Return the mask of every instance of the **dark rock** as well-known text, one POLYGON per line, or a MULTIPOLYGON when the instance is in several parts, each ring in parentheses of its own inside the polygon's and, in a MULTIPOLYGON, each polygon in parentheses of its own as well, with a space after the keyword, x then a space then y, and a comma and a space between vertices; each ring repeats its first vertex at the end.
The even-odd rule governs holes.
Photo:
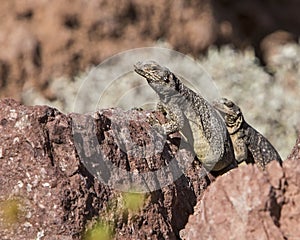
MULTIPOLYGON (((175 239, 187 221, 188 217, 193 211, 193 207, 209 183, 208 179, 199 173, 200 165, 189 165, 184 174, 180 174, 181 166, 175 163, 171 169, 165 168, 163 175, 168 181, 159 181, 160 175, 153 174, 145 183, 154 191, 143 194, 145 202, 143 207, 137 213, 132 213, 127 209, 122 209, 122 189, 126 190, 127 184, 138 187, 139 181, 128 182, 120 189, 123 170, 129 173, 148 173, 167 166, 178 153, 183 161, 194 161, 193 154, 183 148, 178 151, 178 134, 166 139, 161 154, 156 147, 159 141, 155 142, 147 119, 151 116, 163 120, 163 116, 155 113, 133 110, 126 113, 119 109, 109 109, 90 115, 66 115, 46 106, 26 107, 10 99, 0 100, 0 127, 1 131, 0 150, 0 208, 1 226, 0 239, 35 239, 39 237, 46 239, 80 239, 88 228, 99 219, 111 222, 117 239, 159 239, 163 238, 175 239), (104 156, 119 172, 104 172, 109 168, 93 165, 95 171, 89 171, 91 166, 86 162, 91 156, 95 156, 97 145, 103 155, 97 155, 99 160, 91 163, 96 164, 100 162, 99 156, 104 156), (95 149, 88 149, 94 138, 86 138, 93 133, 96 140, 95 149), (5 208, 13 209, 14 221, 9 221, 10 217, 5 208)), ((157 135, 158 140, 164 136, 157 135)))
MULTIPOLYGON (((199 162, 194 161, 193 153, 180 140, 180 135, 175 133, 167 137, 152 130, 150 122, 154 119, 164 123, 165 119, 162 113, 133 110, 125 112, 119 109, 102 110, 91 115, 82 115, 76 114, 64 115, 55 109, 44 106, 26 107, 11 99, 0 100, 0 128, 1 132, 0 147, 0 239, 79 239, 90 234, 94 226, 105 223, 109 225, 112 233, 116 239, 179 239, 179 232, 183 239, 295 239, 300 237, 298 229, 300 209, 299 203, 300 199, 299 138, 292 153, 284 163, 282 168, 275 162, 271 162, 264 173, 254 165, 244 165, 216 178, 215 182, 204 192, 210 182, 199 162), (143 194, 133 193, 142 197, 142 203, 133 210, 128 205, 124 190, 147 191, 143 194)), ((136 199, 130 203, 138 204, 136 199)))

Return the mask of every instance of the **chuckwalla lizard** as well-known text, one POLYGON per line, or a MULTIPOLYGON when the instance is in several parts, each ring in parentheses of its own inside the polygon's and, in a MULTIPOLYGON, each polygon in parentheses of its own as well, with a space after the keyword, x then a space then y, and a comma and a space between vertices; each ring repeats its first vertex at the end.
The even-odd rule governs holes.
POLYGON ((273 160, 278 161, 282 166, 282 160, 279 154, 268 140, 261 134, 252 127, 245 121, 242 113, 239 107, 233 102, 225 98, 215 101, 213 105, 224 117, 225 122, 233 144, 236 159, 239 163, 244 161, 249 162, 255 162, 261 169, 265 169, 266 164, 273 160))
POLYGON ((193 148, 198 158, 207 170, 218 171, 235 167, 237 164, 234 157, 234 153, 230 137, 223 120, 214 108, 202 97, 184 85, 168 68, 164 67, 153 61, 139 62, 135 65, 135 72, 144 77, 152 88, 158 95, 160 99, 160 110, 164 110, 168 115, 170 121, 162 125, 163 129, 167 134, 179 131, 186 138, 193 148))

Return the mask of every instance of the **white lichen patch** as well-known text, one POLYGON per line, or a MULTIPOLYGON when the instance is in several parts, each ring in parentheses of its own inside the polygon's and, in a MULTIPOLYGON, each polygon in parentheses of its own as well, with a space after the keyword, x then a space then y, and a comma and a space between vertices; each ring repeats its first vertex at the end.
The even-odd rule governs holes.
POLYGON ((11 109, 10 111, 9 118, 10 120, 14 120, 17 119, 18 115, 15 109, 11 109))
POLYGON ((28 115, 26 115, 22 116, 15 124, 15 127, 20 130, 22 130, 30 126, 30 123, 28 115))

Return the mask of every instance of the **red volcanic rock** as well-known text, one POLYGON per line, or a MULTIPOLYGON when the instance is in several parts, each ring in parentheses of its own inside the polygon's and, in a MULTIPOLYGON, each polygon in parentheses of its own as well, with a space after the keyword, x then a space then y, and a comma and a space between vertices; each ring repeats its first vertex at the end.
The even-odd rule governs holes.
MULTIPOLYGON (((95 116, 74 114, 65 115, 52 108, 45 106, 26 107, 10 99, 0 100, 0 127, 1 131, 0 146, 0 239, 81 239, 85 232, 99 219, 112 223, 113 230, 117 239, 159 239, 163 238, 175 239, 186 222, 201 194, 209 183, 208 179, 200 176, 201 166, 190 166, 182 176, 181 172, 174 180, 176 170, 180 170, 179 165, 173 165, 173 169, 163 171, 164 177, 171 180, 168 184, 159 186, 150 193, 143 194, 144 204, 139 211, 132 213, 123 207, 121 189, 111 189, 121 178, 112 171, 106 171, 105 167, 97 169, 96 165, 91 169, 85 159, 94 155, 97 145, 110 163, 117 169, 123 169, 127 173, 140 173, 154 171, 164 166, 173 159, 178 149, 178 134, 170 138, 162 148, 162 152, 158 151, 154 155, 152 150, 157 146, 150 129, 150 124, 145 120, 150 116, 163 120, 163 115, 148 112, 133 110, 126 113, 119 109, 110 109, 95 113, 95 116), (90 133, 95 134, 94 149, 87 147, 94 138, 86 138, 90 133), (97 173, 101 176, 102 182, 94 177, 97 173), (129 134, 131 141, 128 141, 127 134, 129 134)), ((193 154, 182 148, 180 152, 183 161, 194 161, 193 154)), ((145 182, 151 188, 151 181, 158 183, 158 175, 153 175, 145 182)), ((103 160, 98 157, 96 162, 88 162, 98 164, 103 160)), ((162 136, 156 134, 155 139, 159 141, 162 136)))
POLYGON ((56 97, 48 88, 53 78, 60 76, 68 76, 72 78, 92 65, 97 65, 102 61, 117 53, 134 48, 152 46, 161 40, 170 44, 172 48, 186 54, 191 54, 197 57, 212 44, 232 43, 238 47, 254 46, 259 57, 264 58, 268 64, 269 55, 278 49, 274 44, 263 44, 260 52, 260 42, 268 35, 280 29, 287 31, 287 35, 299 36, 299 4, 297 0, 291 0, 283 2, 263 1, 259 0, 237 1, 230 0, 222 1, 205 0, 197 1, 170 1, 164 0, 152 1, 134 0, 128 1, 86 0, 61 1, 57 0, 49 1, 32 0, 24 1, 11 0, 1 4, 0 13, 1 30, 0 35, 0 97, 12 97, 20 101, 23 92, 34 87, 51 100, 56 97))
POLYGON ((208 47, 215 37, 216 31, 212 27, 214 21, 209 2, 205 1, 189 2, 181 0, 173 3, 165 0, 151 1, 134 0, 130 1, 85 0, 63 1, 55 0, 50 2, 37 0, 21 1, 11 0, 1 5, 0 14, 1 29, 0 36, 0 95, 17 99, 21 99, 21 92, 33 86, 44 93, 49 98, 54 97, 47 90, 50 81, 54 78, 62 75, 72 77, 85 70, 92 65, 97 65, 108 57, 125 50, 141 47, 153 46, 157 41, 162 39, 172 43, 175 48, 187 52, 198 53, 208 47), (184 29, 186 37, 182 38, 182 29, 184 29), (191 23, 190 19, 195 19, 191 23))
POLYGON ((30 107, 22 105, 11 99, 0 100, 0 163, 0 239, 82 239, 98 220, 109 225, 116 239, 179 239, 179 234, 184 239, 296 239, 300 237, 298 229, 300 210, 299 202, 300 196, 299 139, 289 158, 285 161, 282 168, 275 162, 270 163, 264 173, 252 165, 242 166, 216 178, 211 185, 209 178, 204 176, 201 164, 194 162, 193 153, 184 145, 180 146, 180 135, 175 133, 167 137, 151 130, 150 119, 156 119, 161 122, 166 121, 161 113, 133 110, 125 112, 120 109, 112 109, 102 110, 91 115, 70 114, 64 115, 55 109, 45 106, 30 107), (151 191, 142 195, 142 203, 134 212, 125 206, 124 194, 118 186, 125 186, 147 186, 151 191), (142 179, 135 177, 142 174, 151 173, 142 179), (133 180, 125 181, 129 172, 133 180), (160 181, 162 176, 167 182, 160 181), (125 173, 124 178, 119 177, 125 173))
POLYGON ((271 162, 264 173, 255 166, 249 165, 239 167, 220 177, 206 190, 203 197, 196 205, 194 214, 190 217, 185 229, 180 232, 182 239, 288 239, 296 239, 300 238, 299 224, 300 208, 300 169, 299 165, 300 159, 300 153, 299 137, 291 155, 284 161, 282 169, 276 162, 271 162))

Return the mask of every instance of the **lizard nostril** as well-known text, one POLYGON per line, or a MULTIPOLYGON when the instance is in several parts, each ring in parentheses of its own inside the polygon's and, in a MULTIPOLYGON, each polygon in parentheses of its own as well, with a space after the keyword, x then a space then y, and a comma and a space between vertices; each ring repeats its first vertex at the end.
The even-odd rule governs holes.
POLYGON ((142 66, 142 62, 138 61, 135 65, 134 63, 134 68, 137 69, 141 67, 142 66))

